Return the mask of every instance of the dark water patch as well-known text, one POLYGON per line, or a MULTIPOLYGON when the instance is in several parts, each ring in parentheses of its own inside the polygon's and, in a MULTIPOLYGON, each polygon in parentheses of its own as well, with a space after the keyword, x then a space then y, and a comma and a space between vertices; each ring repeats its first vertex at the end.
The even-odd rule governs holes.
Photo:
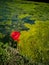
POLYGON ((23 18, 22 20, 26 23, 33 24, 35 23, 35 20, 31 20, 27 18, 23 18))

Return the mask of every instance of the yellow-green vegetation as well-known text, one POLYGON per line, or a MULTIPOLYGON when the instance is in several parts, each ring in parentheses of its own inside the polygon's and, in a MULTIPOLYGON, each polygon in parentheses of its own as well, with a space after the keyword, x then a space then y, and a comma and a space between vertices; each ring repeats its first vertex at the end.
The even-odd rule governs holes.
MULTIPOLYGON (((5 3, 4 0, 3 1, 0 1, 0 63, 1 63, 1 65, 7 65, 9 63, 9 65, 12 65, 13 64, 13 65, 49 65, 49 4, 48 3, 42 3, 41 1, 39 4, 38 2, 31 2, 29 1, 27 2, 27 1, 17 1, 15 0, 11 2, 11 0, 8 0, 7 1, 5 0, 5 3), (10 47, 11 40, 10 40, 10 34, 12 31, 20 31, 21 34, 19 43, 18 43, 18 49, 23 58, 23 56, 25 57, 24 60, 21 61, 21 57, 16 57, 16 54, 15 53, 13 54, 13 48, 12 47, 10 47), (28 60, 31 60, 31 62, 33 62, 33 64, 29 64, 30 61, 28 62, 28 61, 26 62, 26 59, 25 58, 28 58, 28 60), (11 52, 10 49, 12 48, 12 53, 11 52), (24 64, 28 62, 28 64, 24 64), (13 63, 16 63, 16 64, 13 64, 13 63), (33 21, 34 23, 32 23, 33 21), (15 60, 17 61, 15 62, 15 60), (10 64, 9 61, 10 61, 10 64), (4 64, 7 63, 7 64, 4 64), (9 48, 10 47, 10 49, 9 48), (8 54, 10 54, 8 55, 8 54), (13 59, 13 58, 15 58, 13 59), (4 63, 4 62, 6 62, 4 63), (12 62, 14 62, 12 63, 12 62), (29 28, 29 29, 28 28, 29 28), (8 49, 7 48, 8 48, 8 49), (12 55, 11 54, 12 54, 12 55), (14 55, 15 54, 15 55, 14 55), (14 56, 13 55, 14 55, 14 56), (2 63, 3 63, 3 64, 2 63), (11 63, 12 63, 12 64, 11 63), (20 64, 21 63, 21 64, 20 64)), ((15 51, 15 49, 14 50, 15 51)))
POLYGON ((34 62, 48 63, 49 63, 49 21, 44 22, 42 21, 36 21, 34 25, 26 24, 25 25, 31 29, 28 31, 21 31, 21 35, 20 39, 19 46, 18 45, 20 53, 25 56, 32 60, 34 62))

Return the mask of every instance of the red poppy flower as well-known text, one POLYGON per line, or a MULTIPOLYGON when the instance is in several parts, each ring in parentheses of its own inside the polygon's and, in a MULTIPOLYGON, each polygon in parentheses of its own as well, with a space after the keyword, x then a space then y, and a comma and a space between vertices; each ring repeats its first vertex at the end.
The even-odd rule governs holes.
POLYGON ((20 36, 20 32, 15 31, 10 34, 10 35, 13 40, 18 41, 20 36))

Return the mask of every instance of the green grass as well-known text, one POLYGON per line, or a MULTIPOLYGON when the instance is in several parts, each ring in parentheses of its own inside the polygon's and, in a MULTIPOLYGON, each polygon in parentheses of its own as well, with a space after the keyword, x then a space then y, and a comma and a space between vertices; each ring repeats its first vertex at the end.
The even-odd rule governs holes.
MULTIPOLYGON (((37 65, 41 63, 41 65, 49 65, 49 4, 48 3, 44 3, 40 2, 41 3, 35 2, 30 2, 24 1, 26 2, 22 1, 23 2, 19 1, 21 2, 15 1, 17 2, 4 2, 6 3, 2 2, 0 5, 1 5, 0 8, 0 29, 1 27, 0 34, 0 42, 1 42, 0 46, 1 50, 0 48, 1 52, 0 53, 2 53, 3 54, 4 58, 2 56, 3 59, 1 59, 5 62, 7 59, 8 62, 8 56, 9 58, 8 54, 7 56, 8 50, 6 54, 6 51, 2 48, 1 44, 3 43, 4 46, 3 40, 1 40, 5 38, 3 37, 8 37, 8 32, 9 34, 14 30, 20 31, 21 35, 20 38, 20 42, 18 43, 18 47, 19 53, 25 57, 26 57, 34 63, 38 64, 37 65), (35 24, 30 24, 23 21, 22 19, 23 19, 26 18, 30 20, 35 20, 35 24), (30 29, 28 31, 24 30, 21 29, 24 29, 25 27, 30 29), (5 58, 5 55, 7 57, 5 58), (5 59, 6 60, 4 61, 4 60, 5 59), (14 21, 15 20, 17 21, 14 21)), ((11 43, 7 40, 8 42, 5 43, 7 44, 11 43)), ((15 56, 13 56, 11 61, 12 61, 15 56)), ((20 61, 19 58, 16 60, 20 61)), ((21 65, 23 64, 22 62, 21 65)), ((9 46, 8 44, 7 46, 9 46)), ((6 49, 7 51, 7 48, 6 49)))
POLYGON ((24 24, 28 27, 30 27, 30 29, 27 33, 27 31, 23 31, 22 30, 19 44, 18 48, 19 46, 19 50, 21 54, 27 57, 31 60, 35 62, 36 62, 40 63, 38 62, 45 64, 45 65, 48 64, 49 60, 48 61, 49 57, 49 50, 48 52, 49 48, 49 21, 44 22, 40 21, 38 21, 40 22, 36 21, 36 24, 32 25, 28 24, 24 24))

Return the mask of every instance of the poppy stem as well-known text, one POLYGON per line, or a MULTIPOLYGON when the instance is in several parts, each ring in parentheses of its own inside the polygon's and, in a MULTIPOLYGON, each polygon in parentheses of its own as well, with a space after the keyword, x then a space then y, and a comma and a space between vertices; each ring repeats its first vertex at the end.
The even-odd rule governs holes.
POLYGON ((17 48, 17 43, 18 42, 14 41, 13 46, 13 48, 17 48))
POLYGON ((10 37, 10 42, 11 42, 10 46, 14 48, 17 48, 17 41, 15 41, 11 38, 10 37))

